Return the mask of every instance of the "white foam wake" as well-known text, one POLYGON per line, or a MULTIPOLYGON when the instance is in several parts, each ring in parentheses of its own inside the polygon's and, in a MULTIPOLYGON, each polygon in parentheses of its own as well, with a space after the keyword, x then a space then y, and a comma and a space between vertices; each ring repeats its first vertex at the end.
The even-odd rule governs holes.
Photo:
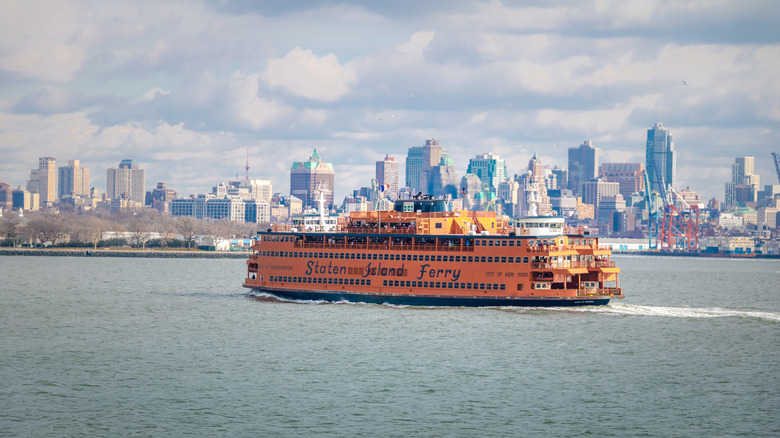
POLYGON ((780 313, 776 312, 769 312, 715 308, 668 307, 635 305, 620 303, 611 303, 605 306, 593 307, 586 308, 591 311, 630 315, 670 317, 687 318, 708 318, 731 317, 745 317, 762 319, 771 321, 780 322, 780 313))

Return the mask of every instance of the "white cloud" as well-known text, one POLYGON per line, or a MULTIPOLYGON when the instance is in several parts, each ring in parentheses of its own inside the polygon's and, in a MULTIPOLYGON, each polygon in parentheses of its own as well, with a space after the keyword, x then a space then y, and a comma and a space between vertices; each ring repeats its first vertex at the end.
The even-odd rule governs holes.
POLYGON ((281 88, 294 95, 310 99, 329 102, 337 100, 349 94, 351 85, 357 80, 354 70, 349 64, 341 65, 334 53, 319 57, 313 54, 311 50, 296 48, 287 54, 284 58, 269 60, 268 65, 263 77, 268 86, 272 88, 281 88))

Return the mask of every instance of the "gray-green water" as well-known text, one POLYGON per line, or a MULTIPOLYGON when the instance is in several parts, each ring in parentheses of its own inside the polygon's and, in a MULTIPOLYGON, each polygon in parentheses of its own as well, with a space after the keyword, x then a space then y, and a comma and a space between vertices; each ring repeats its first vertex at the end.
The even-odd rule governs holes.
POLYGON ((0 256, 0 436, 466 436, 768 436, 780 434, 780 265, 779 261, 636 257, 615 257, 624 272, 620 281, 628 298, 605 307, 571 309, 417 308, 351 304, 295 304, 246 295, 241 285, 245 266, 242 260, 69 258, 0 256))

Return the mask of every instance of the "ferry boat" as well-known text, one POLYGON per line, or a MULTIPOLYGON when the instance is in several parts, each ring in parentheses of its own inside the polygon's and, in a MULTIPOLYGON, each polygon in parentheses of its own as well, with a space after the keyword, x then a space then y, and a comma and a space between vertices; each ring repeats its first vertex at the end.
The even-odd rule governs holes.
POLYGON ((599 245, 598 237, 581 228, 565 227, 563 217, 529 217, 511 221, 492 212, 447 211, 445 200, 419 198, 396 201, 392 211, 353 212, 336 227, 277 228, 257 233, 247 264, 247 275, 242 286, 284 299, 308 301, 312 300, 360 302, 396 305, 432 306, 563 306, 606 305, 611 299, 624 297, 618 283, 619 268, 610 259, 612 247, 599 245))

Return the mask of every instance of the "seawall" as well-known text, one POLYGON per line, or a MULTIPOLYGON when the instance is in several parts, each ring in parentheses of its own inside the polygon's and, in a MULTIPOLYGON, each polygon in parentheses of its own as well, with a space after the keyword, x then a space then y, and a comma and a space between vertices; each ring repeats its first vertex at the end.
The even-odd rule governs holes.
POLYGON ((131 257, 154 258, 224 258, 247 259, 250 252, 220 252, 193 250, 194 251, 171 251, 149 250, 115 250, 80 248, 28 249, 24 248, 0 248, 0 256, 6 255, 17 256, 61 256, 84 257, 131 257))

